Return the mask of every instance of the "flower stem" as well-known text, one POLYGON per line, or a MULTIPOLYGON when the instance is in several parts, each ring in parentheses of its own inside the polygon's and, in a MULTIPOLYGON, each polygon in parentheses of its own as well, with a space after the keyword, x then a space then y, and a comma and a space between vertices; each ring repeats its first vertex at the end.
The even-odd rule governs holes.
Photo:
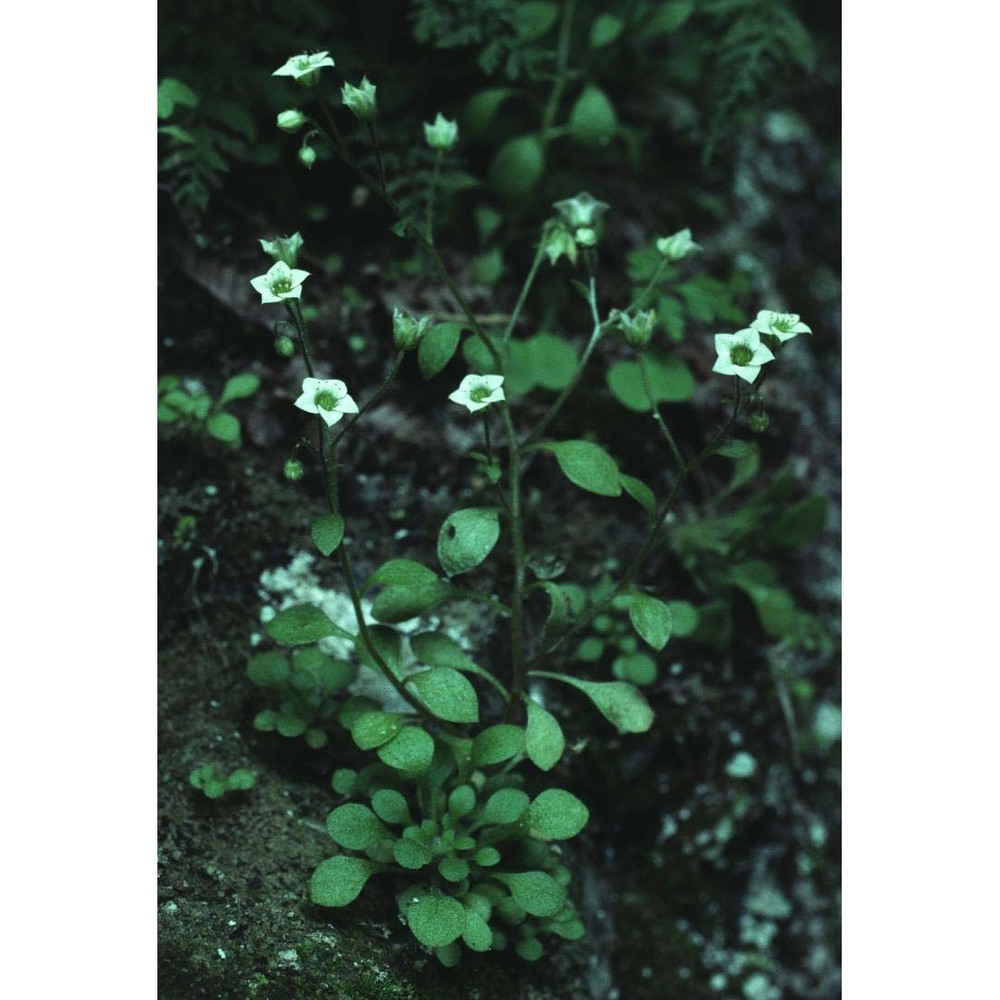
POLYGON ((654 421, 657 423, 675 458, 679 471, 683 470, 685 463, 681 451, 661 415, 652 392, 644 352, 640 351, 638 355, 638 359, 643 386, 649 401, 654 421))
POLYGON ((434 244, 434 210, 436 191, 440 173, 440 169, 444 153, 443 149, 439 148, 435 150, 433 170, 427 197, 426 224, 426 237, 429 243, 434 244))
POLYGON ((502 341, 504 347, 508 343, 533 283, 545 252, 543 242, 540 240, 529 272, 503 334, 502 341))

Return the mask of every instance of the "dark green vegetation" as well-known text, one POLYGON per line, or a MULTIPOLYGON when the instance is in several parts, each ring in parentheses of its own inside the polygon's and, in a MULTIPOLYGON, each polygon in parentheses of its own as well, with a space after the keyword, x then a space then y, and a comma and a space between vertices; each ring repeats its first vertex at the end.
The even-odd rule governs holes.
MULTIPOLYGON (((245 4, 221 32, 222 12, 170 11, 162 74, 190 85, 166 120, 204 138, 163 137, 198 154, 163 174, 174 204, 164 206, 162 373, 221 391, 227 377, 251 371, 262 389, 226 404, 243 429, 239 450, 176 420, 162 429, 161 997, 547 997, 778 996, 838 995, 837 353, 836 110, 836 39, 806 31, 815 75, 804 78, 769 25, 788 5, 743 3, 576 5, 565 49, 566 82, 549 116, 561 27, 553 4, 413 3, 388 38, 363 7, 289 4, 282 23, 249 21, 245 4), (378 384, 391 357, 391 308, 398 301, 447 321, 456 308, 389 231, 389 220, 337 163, 324 157, 306 174, 272 117, 296 98, 289 88, 277 99, 269 70, 308 46, 329 48, 350 80, 365 72, 378 84, 387 158, 407 180, 395 195, 422 213, 421 178, 431 168, 419 129, 440 108, 460 119, 464 140, 445 162, 440 244, 462 290, 482 314, 509 312, 532 253, 529 241, 551 202, 587 187, 612 205, 600 254, 610 302, 642 282, 650 238, 690 224, 706 251, 697 274, 685 269, 655 303, 654 390, 684 449, 695 451, 718 425, 725 388, 711 376, 711 333, 745 324, 758 308, 786 302, 809 319, 817 335, 788 352, 767 387, 768 430, 706 465, 663 534, 640 583, 671 593, 675 633, 661 652, 629 648, 631 607, 615 607, 580 645, 574 674, 584 681, 640 681, 656 715, 648 734, 617 736, 574 691, 546 692, 570 749, 551 776, 589 809, 585 833, 559 845, 585 938, 565 944, 546 936, 547 955, 530 965, 510 954, 468 955, 450 972, 422 949, 396 919, 398 881, 376 877, 346 910, 313 906, 307 881, 339 843, 350 852, 374 826, 340 810, 347 791, 391 831, 390 849, 455 874, 483 847, 444 843, 445 824, 462 825, 465 792, 439 803, 436 831, 387 821, 382 786, 356 787, 366 764, 357 733, 331 712, 354 668, 302 649, 250 660, 262 600, 259 577, 315 546, 316 474, 292 486, 280 474, 302 425, 292 407, 302 369, 272 352, 275 315, 255 306, 246 282, 262 270, 255 237, 303 229, 312 277, 308 300, 319 346, 352 388, 378 384), (201 764, 256 773, 254 789, 208 802, 187 780, 201 764), (737 98, 719 97, 727 65, 739 79, 739 44, 748 49, 737 98), (214 196, 184 195, 183 170, 214 196)), ((468 371, 460 354, 437 380, 424 380, 435 358, 408 359, 397 390, 345 448, 343 502, 369 574, 394 556, 435 564, 441 524, 466 484, 471 509, 491 472, 484 463, 470 482, 472 434, 442 412, 441 386, 468 371)), ((537 577, 575 581, 567 600, 585 607, 639 540, 640 518, 632 501, 549 490, 566 466, 555 453, 537 458, 534 529, 547 543, 535 556, 537 577)), ((596 427, 635 476, 659 487, 670 463, 637 391, 632 351, 610 340, 558 424, 568 438, 596 427)), ((560 388, 560 343, 549 334, 554 316, 573 347, 585 327, 585 310, 546 261, 509 371, 511 399, 560 388)), ((489 644, 489 619, 479 607, 459 605, 447 623, 489 644)), ((405 613, 391 582, 373 592, 385 622, 405 613)), ((541 625, 556 603, 544 587, 531 611, 541 625)), ((322 588, 341 589, 336 572, 319 570, 322 588)), ((473 797, 484 807, 498 788, 473 797)))

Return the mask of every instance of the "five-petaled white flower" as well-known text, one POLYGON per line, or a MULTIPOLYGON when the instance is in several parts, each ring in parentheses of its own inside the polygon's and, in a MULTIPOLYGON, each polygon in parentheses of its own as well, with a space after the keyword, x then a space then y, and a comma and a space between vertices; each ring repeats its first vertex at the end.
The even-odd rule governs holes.
POLYGON ((799 314, 781 313, 762 309, 751 324, 751 328, 762 333, 770 334, 778 338, 779 342, 784 342, 793 338, 800 333, 812 333, 811 329, 799 320, 799 314))
POLYGON ((445 119, 439 111, 433 123, 424 123, 423 128, 426 142, 433 149, 447 151, 458 141, 458 122, 445 119))
POLYGON ((291 76, 294 80, 307 86, 311 86, 318 82, 319 76, 319 70, 323 67, 334 67, 335 63, 327 51, 312 53, 303 53, 292 57, 282 66, 271 74, 275 76, 291 76))
POLYGON ((760 366, 775 359, 773 353, 761 343, 759 331, 748 328, 733 334, 715 334, 715 346, 718 356, 712 370, 723 375, 736 375, 751 383, 755 381, 760 372, 760 366))
POLYGON ((278 303, 288 299, 301 298, 301 286, 304 279, 309 276, 310 272, 288 267, 287 263, 279 260, 270 268, 266 274, 251 279, 251 286, 262 295, 262 304, 278 303))
POLYGON ((458 389, 449 395, 450 400, 467 407, 470 412, 475 412, 493 403, 506 399, 502 386, 504 379, 501 375, 482 375, 472 374, 464 377, 458 389))
POLYGON ((332 426, 348 413, 355 414, 359 412, 358 406, 349 394, 345 382, 336 379, 324 380, 313 378, 304 378, 302 386, 302 394, 295 402, 295 406, 307 412, 319 414, 328 426, 332 426))

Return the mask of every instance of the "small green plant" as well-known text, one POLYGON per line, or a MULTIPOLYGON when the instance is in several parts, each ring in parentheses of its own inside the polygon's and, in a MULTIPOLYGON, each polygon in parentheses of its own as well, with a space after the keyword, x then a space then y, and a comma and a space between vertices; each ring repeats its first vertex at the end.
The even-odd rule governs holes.
POLYGON ((158 383, 158 419, 161 423, 174 424, 187 431, 207 435, 228 445, 237 446, 241 443, 241 425, 239 419, 224 408, 230 403, 251 396, 259 389, 260 381, 256 375, 245 373, 231 378, 226 382, 218 398, 214 399, 200 383, 185 380, 173 375, 163 376, 158 383))
MULTIPOLYGON (((341 91, 345 104, 335 111, 323 93, 335 61, 326 51, 296 55, 275 72, 297 81, 308 101, 277 116, 280 129, 301 133, 300 161, 309 170, 321 162, 313 150, 322 143, 338 155, 395 218, 395 230, 441 278, 462 318, 443 322, 396 307, 385 341, 396 349, 380 386, 354 396, 317 355, 303 299, 311 274, 297 267, 302 236, 260 241, 271 262, 250 283, 265 305, 285 310, 278 337, 301 355, 307 375, 292 405, 313 419, 284 467, 289 481, 302 481, 307 460, 321 473, 325 506, 311 518, 310 539, 321 556, 337 563, 353 614, 348 624, 334 620, 312 595, 281 608, 265 624, 266 635, 282 648, 255 653, 246 671, 253 682, 271 691, 281 707, 260 712, 254 725, 321 747, 349 732, 354 751, 375 758, 359 770, 338 768, 333 790, 348 800, 331 811, 326 827, 337 849, 312 874, 311 899, 334 909, 352 904, 374 874, 396 879, 398 908, 414 937, 450 967, 464 948, 476 952, 512 948, 527 961, 543 955, 548 937, 579 938, 584 930, 569 894, 571 853, 560 846, 584 831, 588 807, 553 778, 567 751, 566 727, 578 729, 597 713, 619 736, 645 734, 654 724, 654 711, 637 685, 653 685, 658 654, 675 633, 695 635, 703 613, 675 596, 684 581, 643 580, 650 556, 671 541, 689 574, 698 575, 703 544, 672 521, 685 485, 702 467, 737 469, 712 500, 720 504, 747 482, 752 445, 738 436, 743 425, 764 413, 762 382, 788 343, 811 330, 794 315, 763 310, 748 324, 721 286, 684 278, 683 267, 698 247, 687 229, 655 240, 631 265, 634 293, 610 310, 602 297, 597 268, 607 204, 585 192, 559 201, 538 227, 532 260, 514 308, 499 320, 481 319, 456 283, 437 247, 433 206, 438 170, 430 173, 423 212, 415 216, 397 201, 379 140, 376 82, 341 91), (440 388, 441 421, 463 421, 481 445, 469 451, 469 477, 439 525, 434 558, 390 557, 361 580, 353 553, 358 545, 340 497, 353 486, 340 447, 390 391, 408 357, 430 381, 464 359, 465 376, 440 388), (604 404, 621 404, 620 417, 652 430, 664 456, 659 477, 650 484, 629 473, 600 439, 601 423, 578 411, 583 427, 567 429, 569 399, 584 392, 584 377, 603 344, 607 347, 604 404), (714 372, 729 380, 715 432, 694 447, 678 442, 661 406, 691 397, 696 376, 675 350, 680 337, 705 340, 690 327, 732 317, 737 332, 714 334, 714 372), (630 519, 640 540, 626 558, 611 539, 616 562, 597 587, 580 562, 552 556, 552 539, 568 531, 552 508, 555 497, 566 507, 617 503, 616 520, 630 519), (581 296, 545 329, 525 329, 524 310, 542 266, 581 296), (477 649, 430 617, 473 601, 491 639, 477 649), (353 154, 358 134, 369 142, 374 170, 353 154), (608 650, 614 679, 588 666, 608 650), (336 639, 348 654, 334 657, 322 645, 336 639), (653 343, 660 325, 668 328, 666 343, 653 343)), ((754 565, 734 549, 723 552, 722 568, 701 574, 707 586, 738 586, 754 565)), ((421 137, 436 162, 461 139, 456 123, 438 113, 421 137)), ((772 529, 784 538, 812 516, 790 507, 772 529)), ((759 531, 773 500, 766 500, 753 523, 759 531)), ((691 516, 692 530, 711 522, 691 516)))
POLYGON ((189 783, 204 794, 208 799, 218 799, 228 792, 239 791, 247 791, 254 787, 256 779, 253 773, 247 769, 238 769, 231 772, 227 778, 215 764, 206 764, 200 766, 192 771, 189 776, 189 783))

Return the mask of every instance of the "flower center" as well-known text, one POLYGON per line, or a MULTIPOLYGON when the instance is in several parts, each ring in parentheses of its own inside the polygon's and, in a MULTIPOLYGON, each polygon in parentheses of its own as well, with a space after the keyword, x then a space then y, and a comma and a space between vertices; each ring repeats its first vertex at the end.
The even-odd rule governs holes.
POLYGON ((310 56, 306 55, 299 57, 295 62, 295 68, 301 71, 306 71, 311 68, 312 60, 310 56))
POLYGON ((469 393, 470 399, 475 402, 485 402, 491 394, 492 391, 485 385, 481 384, 473 387, 469 393))
POLYGON ((774 328, 782 332, 790 332, 791 328, 798 322, 798 315, 788 314, 779 314, 775 319, 773 324, 774 328))
POLYGON ((731 362, 737 366, 748 366, 752 360, 753 353, 749 347, 741 344, 737 344, 731 348, 730 353, 731 362))
POLYGON ((322 390, 315 395, 314 400, 315 404, 321 409, 328 411, 332 411, 336 407, 337 401, 336 397, 328 390, 322 390))
POLYGON ((285 293, 289 292, 291 289, 291 279, 287 277, 277 277, 271 280, 271 291, 276 294, 285 293))

